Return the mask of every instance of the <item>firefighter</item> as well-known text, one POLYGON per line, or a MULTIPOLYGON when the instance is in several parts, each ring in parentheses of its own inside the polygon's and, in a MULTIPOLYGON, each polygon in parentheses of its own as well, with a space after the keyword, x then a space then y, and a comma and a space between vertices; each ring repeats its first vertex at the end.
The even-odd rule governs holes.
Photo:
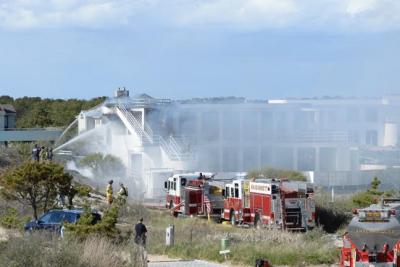
POLYGON ((47 150, 43 145, 40 151, 40 155, 39 153, 40 157, 40 161, 43 162, 47 159, 47 150))
POLYGON ((107 201, 110 206, 113 202, 113 190, 112 183, 113 185, 113 180, 110 180, 108 183, 106 190, 107 201))
POLYGON ((146 227, 143 223, 143 218, 141 218, 137 224, 135 226, 135 240, 134 238, 135 243, 144 247, 145 247, 146 243, 146 235, 147 231, 146 227))
POLYGON ((117 199, 120 204, 124 205, 126 202, 126 200, 128 196, 128 191, 127 187, 125 187, 123 183, 120 183, 120 190, 118 192, 117 199))

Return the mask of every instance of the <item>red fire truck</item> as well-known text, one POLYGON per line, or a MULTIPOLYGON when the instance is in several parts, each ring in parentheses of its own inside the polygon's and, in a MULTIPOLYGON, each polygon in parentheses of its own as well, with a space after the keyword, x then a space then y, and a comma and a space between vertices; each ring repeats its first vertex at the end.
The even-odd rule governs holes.
POLYGON ((391 267, 400 266, 400 256, 398 252, 400 249, 400 199, 383 199, 380 204, 374 204, 367 208, 357 210, 355 215, 351 221, 343 238, 343 246, 341 250, 340 265, 342 267, 370 266, 391 267))
POLYGON ((225 191, 224 211, 222 215, 222 219, 230 220, 232 224, 248 224, 256 226, 260 226, 279 227, 284 229, 299 230, 306 230, 315 227, 315 203, 313 197, 314 192, 312 185, 304 182, 286 181, 282 181, 278 179, 259 179, 251 180, 239 179, 226 184, 225 191))
POLYGON ((211 216, 216 215, 220 216, 223 206, 224 201, 221 186, 215 181, 213 181, 214 174, 210 173, 198 173, 175 174, 171 177, 169 177, 164 186, 167 191, 166 203, 166 207, 170 209, 175 216, 179 214, 190 215, 207 215, 211 216))

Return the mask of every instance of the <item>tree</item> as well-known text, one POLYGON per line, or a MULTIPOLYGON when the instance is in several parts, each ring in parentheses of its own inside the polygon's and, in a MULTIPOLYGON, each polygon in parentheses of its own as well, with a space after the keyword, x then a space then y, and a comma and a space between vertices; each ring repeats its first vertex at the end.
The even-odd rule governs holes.
POLYGON ((307 181, 306 177, 301 173, 297 171, 290 170, 286 170, 271 168, 263 168, 265 169, 249 171, 251 172, 248 173, 248 178, 252 179, 253 178, 265 177, 266 178, 276 178, 292 180, 299 181, 307 181))
POLYGON ((125 174, 125 167, 121 159, 115 156, 109 154, 105 155, 98 153, 93 153, 95 154, 90 154, 80 160, 79 165, 82 167, 87 167, 91 168, 95 177, 123 177, 125 174))
POLYGON ((354 195, 352 198, 353 203, 359 207, 365 207, 378 202, 378 200, 382 197, 389 197, 393 196, 393 191, 379 191, 379 186, 382 182, 375 176, 371 182, 370 184, 370 188, 363 192, 360 192, 354 195))
POLYGON ((22 128, 45 127, 53 126, 57 127, 69 125, 75 118, 78 113, 82 110, 86 110, 95 106, 105 101, 106 97, 100 97, 89 100, 70 99, 66 100, 60 99, 43 99, 39 97, 25 97, 13 99, 11 96, 0 96, 0 104, 11 104, 16 108, 17 114, 17 127, 22 128))
POLYGON ((45 162, 27 161, 8 171, 0 177, 1 194, 8 199, 15 200, 25 205, 31 205, 33 212, 33 217, 37 220, 39 208, 44 210, 42 211, 47 211, 54 202, 57 196, 61 192, 65 192, 71 188, 71 184, 73 177, 69 174, 64 172, 63 166, 52 162, 45 162))

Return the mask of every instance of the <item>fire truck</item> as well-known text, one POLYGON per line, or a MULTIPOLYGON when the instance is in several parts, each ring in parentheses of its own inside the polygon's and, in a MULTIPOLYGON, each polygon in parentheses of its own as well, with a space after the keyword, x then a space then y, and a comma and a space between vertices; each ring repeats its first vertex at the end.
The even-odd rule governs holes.
POLYGON ((366 208, 355 210, 355 214, 348 227, 347 231, 343 237, 343 246, 341 250, 340 262, 340 266, 344 267, 369 266, 391 267, 400 266, 400 258, 398 252, 400 248, 400 199, 382 199, 379 204, 374 204, 366 208))
POLYGON ((229 220, 233 224, 245 224, 257 226, 266 226, 291 230, 305 230, 315 228, 315 202, 313 198, 314 190, 311 184, 303 182, 279 180, 280 179, 257 179, 253 180, 239 179, 226 184, 225 191, 224 211, 221 217, 225 220, 229 220))
POLYGON ((178 214, 189 215, 201 215, 216 216, 220 217, 223 207, 224 200, 220 183, 213 180, 215 174, 211 173, 205 173, 195 172, 197 173, 176 174, 169 178, 165 182, 164 186, 167 191, 166 203, 166 207, 170 209, 172 214, 176 217, 178 214))

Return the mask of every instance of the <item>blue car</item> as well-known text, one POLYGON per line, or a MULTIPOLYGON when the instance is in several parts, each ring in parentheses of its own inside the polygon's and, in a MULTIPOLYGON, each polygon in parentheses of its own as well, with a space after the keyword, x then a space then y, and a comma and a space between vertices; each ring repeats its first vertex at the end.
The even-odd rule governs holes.
MULTIPOLYGON (((80 209, 68 210, 51 210, 42 215, 38 220, 33 220, 27 223, 24 227, 25 231, 42 230, 46 230, 59 232, 61 228, 62 223, 66 221, 66 222, 74 224, 78 221, 80 217, 84 210, 80 209)), ((92 215, 93 219, 92 224, 96 224, 97 222, 101 220, 101 215, 93 210, 92 215)))

